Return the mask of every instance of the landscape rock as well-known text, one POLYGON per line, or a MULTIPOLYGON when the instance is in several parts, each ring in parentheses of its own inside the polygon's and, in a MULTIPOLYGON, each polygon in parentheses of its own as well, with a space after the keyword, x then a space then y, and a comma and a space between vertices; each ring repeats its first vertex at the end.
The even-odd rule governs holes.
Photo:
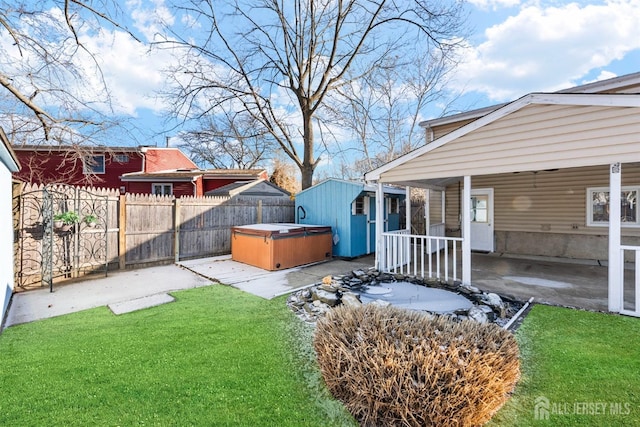
POLYGON ((484 310, 483 310, 476 306, 475 306, 468 310, 468 317, 473 320, 479 323, 488 323, 489 320, 484 310))
POLYGON ((337 288, 331 285, 328 285, 324 283, 320 285, 319 284, 319 289, 332 293, 336 293, 338 290, 337 288))
POLYGON ((487 293, 483 294, 481 299, 486 305, 490 307, 501 317, 505 317, 505 305, 501 297, 494 293, 487 293))
POLYGON ((469 294, 476 294, 480 293, 480 290, 476 287, 471 285, 461 284, 457 287, 462 293, 469 294))
POLYGON ((341 302, 342 304, 346 306, 358 306, 363 304, 360 300, 359 295, 352 292, 348 292, 343 294, 342 293, 341 302))
POLYGON ((332 307, 337 305, 339 301, 339 297, 336 293, 328 292, 318 288, 312 289, 312 297, 314 300, 318 300, 332 307))

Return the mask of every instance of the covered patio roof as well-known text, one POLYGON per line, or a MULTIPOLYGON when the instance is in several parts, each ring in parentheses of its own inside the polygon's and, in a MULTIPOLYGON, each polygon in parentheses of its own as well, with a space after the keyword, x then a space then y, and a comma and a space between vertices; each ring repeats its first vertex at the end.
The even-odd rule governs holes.
POLYGON ((623 159, 627 162, 640 162, 640 131, 640 94, 607 94, 533 93, 507 104, 440 138, 365 174, 366 181, 426 188, 441 188, 466 176, 471 176, 609 164, 623 159))

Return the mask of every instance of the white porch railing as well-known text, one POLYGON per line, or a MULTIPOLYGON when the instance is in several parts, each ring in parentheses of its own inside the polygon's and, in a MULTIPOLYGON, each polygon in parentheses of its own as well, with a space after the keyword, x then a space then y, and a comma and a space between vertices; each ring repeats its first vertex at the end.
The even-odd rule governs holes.
POLYGON ((463 238, 438 236, 411 235, 408 230, 397 230, 399 231, 386 232, 382 234, 382 252, 379 256, 381 272, 396 273, 418 276, 425 278, 437 278, 445 281, 452 280, 459 280, 458 273, 458 252, 461 248, 463 238))
MULTIPOLYGON (((437 237, 445 237, 445 223, 436 223, 438 224, 433 224, 429 226, 428 236, 437 237)), ((440 240, 437 245, 432 245, 431 252, 429 253, 433 253, 440 250, 444 249, 446 241, 440 240)))
POLYGON ((621 295, 622 301, 620 314, 640 317, 640 267, 640 246, 630 246, 620 245, 621 253, 621 259, 620 266, 621 272, 620 276, 622 279, 622 290, 621 295), (626 309, 625 306, 626 301, 625 300, 625 268, 624 264, 625 256, 625 251, 630 251, 634 252, 633 287, 634 285, 633 294, 633 309, 626 309))

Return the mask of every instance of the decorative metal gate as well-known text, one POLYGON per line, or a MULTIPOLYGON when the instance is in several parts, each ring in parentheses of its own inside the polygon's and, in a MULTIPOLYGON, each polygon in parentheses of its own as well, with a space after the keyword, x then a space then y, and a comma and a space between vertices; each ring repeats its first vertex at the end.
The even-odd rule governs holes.
POLYGON ((17 221, 14 245, 15 252, 16 272, 15 282, 17 287, 27 289, 38 286, 47 286, 53 292, 53 284, 63 280, 79 277, 90 273, 103 272, 106 277, 108 270, 107 245, 108 213, 108 196, 93 193, 84 188, 60 185, 43 187, 22 193, 14 198, 14 217, 17 221))

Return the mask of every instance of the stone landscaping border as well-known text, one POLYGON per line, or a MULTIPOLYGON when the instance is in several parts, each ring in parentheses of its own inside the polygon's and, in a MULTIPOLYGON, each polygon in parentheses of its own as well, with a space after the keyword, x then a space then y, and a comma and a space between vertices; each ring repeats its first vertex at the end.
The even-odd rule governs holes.
MULTIPOLYGON (((457 321, 471 319, 481 323, 491 322, 503 326, 518 312, 525 302, 509 297, 482 291, 476 287, 462 284, 458 281, 445 282, 438 279, 423 279, 419 277, 400 274, 381 273, 373 268, 366 271, 356 270, 344 275, 323 277, 322 283, 292 293, 287 300, 288 306, 302 319, 306 322, 314 324, 318 318, 328 312, 333 307, 340 305, 358 305, 362 304, 358 290, 365 286, 370 286, 401 281, 429 287, 447 290, 461 295, 470 300, 473 304, 469 310, 457 310, 453 312, 444 314, 431 313, 431 314, 448 316, 457 321)), ((371 302, 371 304, 390 305, 390 303, 381 299, 371 302)))

